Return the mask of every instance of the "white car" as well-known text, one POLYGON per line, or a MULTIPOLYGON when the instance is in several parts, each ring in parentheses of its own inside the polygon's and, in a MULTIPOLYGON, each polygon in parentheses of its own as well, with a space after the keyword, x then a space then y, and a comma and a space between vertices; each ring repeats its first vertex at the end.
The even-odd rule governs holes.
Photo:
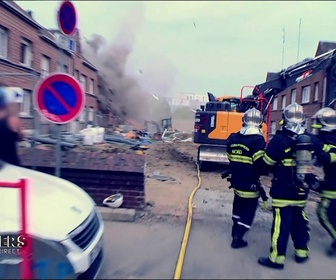
MULTIPOLYGON (((64 252, 73 269, 73 272, 78 279, 94 279, 98 274, 103 262, 103 240, 104 225, 100 214, 97 210, 94 202, 86 192, 76 185, 68 181, 43 173, 32 170, 11 165, 0 161, 0 182, 16 182, 23 178, 28 178, 31 180, 30 189, 28 195, 28 219, 29 223, 28 233, 34 238, 48 242, 55 245, 64 252)), ((19 193, 17 189, 0 188, 0 235, 7 234, 11 234, 16 235, 21 228, 19 193)), ((5 256, 1 255, 0 259, 5 256)))

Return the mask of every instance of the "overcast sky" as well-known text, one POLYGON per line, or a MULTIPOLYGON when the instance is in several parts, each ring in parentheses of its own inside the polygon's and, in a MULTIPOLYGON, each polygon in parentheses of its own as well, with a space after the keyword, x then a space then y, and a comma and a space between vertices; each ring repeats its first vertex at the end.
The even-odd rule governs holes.
MULTIPOLYGON (((79 26, 82 36, 89 38, 94 33, 100 34, 112 42, 120 27, 121 20, 127 17, 131 8, 135 8, 143 15, 133 22, 130 18, 130 25, 136 32, 136 39, 133 46, 133 50, 128 62, 128 71, 138 73, 140 69, 144 72, 158 68, 165 75, 171 75, 173 86, 170 90, 174 93, 184 92, 205 93, 209 91, 218 95, 227 94, 238 95, 243 85, 253 85, 264 82, 267 71, 280 71, 282 62, 283 29, 285 29, 285 45, 284 68, 297 62, 299 21, 302 17, 300 52, 299 60, 314 56, 319 40, 336 41, 336 2, 332 1, 327 2, 281 1, 276 2, 268 1, 249 2, 239 1, 207 2, 179 1, 150 2, 106 1, 75 1, 79 16, 79 26), (161 67, 169 70, 164 72, 161 67)), ((56 12, 59 1, 15 1, 24 9, 33 11, 36 21, 48 28, 56 28, 56 12)))

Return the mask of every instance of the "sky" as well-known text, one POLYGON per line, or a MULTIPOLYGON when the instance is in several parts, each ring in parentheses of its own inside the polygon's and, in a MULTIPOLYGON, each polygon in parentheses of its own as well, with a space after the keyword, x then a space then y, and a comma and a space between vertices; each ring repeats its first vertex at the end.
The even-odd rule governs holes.
MULTIPOLYGON (((218 96, 225 94, 238 96, 242 86, 259 84, 265 81, 267 71, 275 72, 282 70, 282 52, 284 44, 283 69, 297 62, 299 30, 299 23, 301 17, 301 30, 299 54, 299 60, 314 56, 319 41, 336 41, 336 2, 331 1, 196 1, 84 1, 74 1, 78 12, 80 35, 88 39, 95 33, 104 36, 110 43, 117 39, 121 21, 128 21, 129 34, 136 34, 127 38, 128 31, 124 29, 124 40, 130 40, 131 52, 127 62, 127 72, 131 75, 139 75, 140 71, 147 75, 146 83, 150 83, 151 73, 157 73, 152 76, 154 83, 159 83, 157 74, 162 77, 162 83, 170 83, 165 87, 159 87, 163 94, 178 94, 182 92, 190 92, 200 94, 211 92, 218 96)), ((60 1, 16 1, 22 8, 33 11, 35 19, 42 25, 48 28, 57 28, 56 13, 60 1)))

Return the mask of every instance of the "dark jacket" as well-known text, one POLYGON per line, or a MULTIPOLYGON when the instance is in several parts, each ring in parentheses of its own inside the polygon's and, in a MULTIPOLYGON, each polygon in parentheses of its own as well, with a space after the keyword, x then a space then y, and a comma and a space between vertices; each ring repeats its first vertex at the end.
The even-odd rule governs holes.
MULTIPOLYGON (((296 168, 295 135, 294 133, 283 128, 282 130, 279 130, 271 140, 268 145, 263 159, 266 165, 265 168, 268 168, 274 175, 270 192, 270 194, 273 199, 272 206, 279 207, 290 205, 304 206, 308 195, 309 190, 303 187, 302 183, 296 178, 296 168)), ((318 149, 313 140, 314 146, 314 154, 318 149)), ((305 133, 306 135, 310 135, 309 133, 305 133)))
POLYGON ((246 192, 258 192, 255 188, 260 176, 258 170, 260 168, 262 161, 266 144, 264 139, 262 135, 244 135, 238 133, 231 135, 229 139, 228 138, 227 149, 228 157, 230 162, 231 184, 237 194, 243 194, 238 191, 246 192))
POLYGON ((322 143, 322 153, 317 157, 319 161, 323 167, 325 176, 325 181, 322 187, 321 191, 325 190, 328 191, 336 191, 336 132, 334 131, 330 132, 322 131, 319 134, 318 138, 322 143))

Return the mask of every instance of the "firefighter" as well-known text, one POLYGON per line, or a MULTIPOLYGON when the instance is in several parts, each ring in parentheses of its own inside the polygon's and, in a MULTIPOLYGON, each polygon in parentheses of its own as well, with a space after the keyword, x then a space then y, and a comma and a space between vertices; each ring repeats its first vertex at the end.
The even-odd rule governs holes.
POLYGON ((331 256, 336 256, 336 172, 335 174, 336 166, 336 111, 328 107, 319 110, 313 117, 312 128, 317 129, 318 133, 317 135, 323 146, 323 152, 318 157, 318 163, 323 166, 325 178, 325 180, 317 190, 322 197, 317 209, 317 213, 320 223, 327 231, 331 237, 333 242, 332 241, 331 248, 326 252, 331 256))
MULTIPOLYGON (((308 219, 304 210, 306 204, 309 189, 306 184, 298 179, 296 164, 296 141, 300 135, 306 135, 311 139, 305 128, 305 119, 302 106, 296 103, 292 103, 285 108, 283 112, 281 121, 282 129, 278 130, 267 146, 263 159, 265 163, 265 167, 273 174, 272 186, 270 192, 272 199, 273 217, 271 245, 270 253, 269 257, 259 259, 258 263, 265 266, 277 269, 283 269, 284 265, 288 240, 290 234, 293 241, 295 250, 295 259, 297 263, 302 263, 308 260, 308 256, 309 250, 307 246, 310 238, 308 219)), ((308 179, 307 183, 311 184, 308 179)))
POLYGON ((228 140, 227 147, 228 158, 230 162, 231 184, 234 191, 234 197, 232 215, 233 224, 232 231, 232 240, 231 247, 236 249, 245 247, 249 244, 243 238, 245 234, 250 228, 253 221, 258 204, 258 200, 260 196, 259 172, 257 173, 258 163, 262 162, 265 146, 266 146, 261 127, 263 120, 261 112, 254 108, 246 111, 243 117, 243 126, 239 132, 231 135, 228 140), (245 172, 242 177, 242 170, 245 172))

